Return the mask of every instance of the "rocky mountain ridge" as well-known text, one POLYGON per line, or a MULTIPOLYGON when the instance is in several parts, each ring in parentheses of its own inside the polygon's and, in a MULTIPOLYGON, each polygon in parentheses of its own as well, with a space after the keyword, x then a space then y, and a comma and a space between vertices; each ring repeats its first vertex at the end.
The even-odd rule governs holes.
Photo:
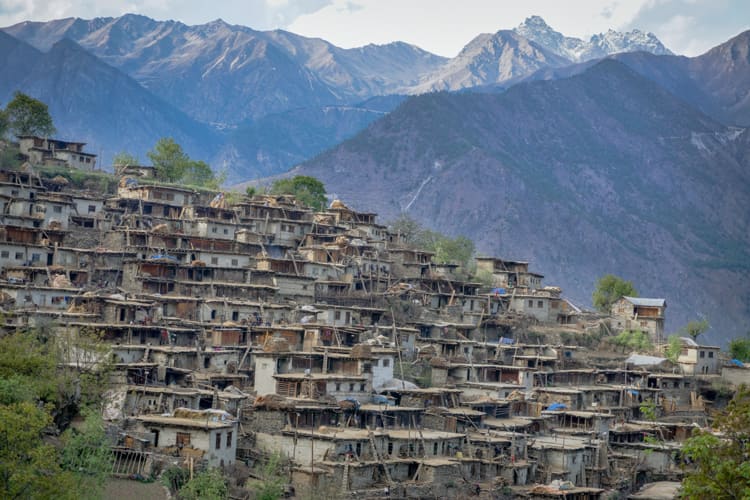
POLYGON ((592 35, 588 42, 578 38, 565 36, 551 28, 540 16, 530 16, 513 31, 551 52, 567 59, 571 62, 583 62, 588 60, 601 58, 612 54, 628 52, 646 52, 658 55, 673 55, 652 32, 646 33, 637 29, 626 32, 620 32, 610 29, 606 32, 592 35))

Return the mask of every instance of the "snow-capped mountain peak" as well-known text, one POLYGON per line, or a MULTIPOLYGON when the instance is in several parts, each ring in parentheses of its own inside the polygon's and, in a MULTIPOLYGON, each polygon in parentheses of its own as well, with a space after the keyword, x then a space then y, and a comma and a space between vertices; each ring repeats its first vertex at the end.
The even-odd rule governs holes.
POLYGON ((535 42, 551 52, 575 62, 580 62, 622 52, 647 51, 658 55, 673 54, 659 40, 653 33, 647 33, 637 29, 627 32, 620 32, 610 29, 605 33, 593 35, 588 42, 574 37, 568 37, 550 27, 541 17, 536 15, 527 18, 524 22, 514 29, 515 32, 535 42))

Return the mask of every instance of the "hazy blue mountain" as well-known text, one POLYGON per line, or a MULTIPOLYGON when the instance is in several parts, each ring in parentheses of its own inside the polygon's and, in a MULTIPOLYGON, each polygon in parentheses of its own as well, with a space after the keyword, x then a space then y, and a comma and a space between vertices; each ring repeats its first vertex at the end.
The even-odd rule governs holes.
POLYGON ((673 329, 703 313, 714 327, 707 340, 721 341, 747 330, 750 320, 750 263, 750 235, 746 213, 750 202, 750 134, 747 129, 725 127, 619 61, 607 59, 570 78, 519 84, 500 94, 435 94, 413 97, 360 134, 292 171, 321 177, 329 189, 359 208, 381 212, 387 220, 404 211, 436 229, 473 238, 483 253, 530 259, 551 283, 560 284, 573 299, 587 304, 596 278, 612 271, 634 281, 642 295, 668 298, 668 327, 673 329))
POLYGON ((302 108, 264 117, 241 125, 231 132, 226 141, 212 162, 215 167, 226 171, 228 183, 232 184, 251 179, 276 175, 332 147, 354 135, 375 120, 382 117, 396 107, 406 97, 397 95, 372 98, 360 104, 349 106, 329 106, 317 108, 302 108))
POLYGON ((171 136, 184 145, 189 154, 198 157, 209 157, 218 143, 218 135, 208 127, 196 122, 149 92, 122 72, 105 64, 68 39, 61 40, 44 53, 4 33, 0 33, 0 59, 3 63, 3 71, 0 75, 0 102, 7 103, 15 90, 20 90, 47 103, 61 138, 88 142, 88 151, 102 155, 105 165, 118 151, 127 150, 145 160, 145 154, 161 136, 171 136))
MULTIPOLYGON (((750 30, 738 35, 701 55, 693 57, 658 55, 642 52, 626 53, 610 56, 626 65, 707 114, 729 125, 750 126, 750 30)), ((519 78, 508 83, 565 78, 584 72, 597 61, 589 61, 583 63, 557 68, 544 68, 526 77, 519 78)))
POLYGON ((384 94, 416 82, 421 74, 439 66, 445 59, 404 43, 395 43, 381 46, 371 45, 354 49, 341 49, 323 40, 304 37, 280 30, 264 32, 218 20, 202 25, 190 26, 174 21, 156 21, 144 16, 130 14, 115 18, 98 18, 93 20, 63 19, 43 23, 25 22, 6 28, 6 32, 44 50, 64 37, 71 38, 105 62, 126 72, 154 93, 195 119, 221 127, 292 109, 354 103, 375 95, 384 94))

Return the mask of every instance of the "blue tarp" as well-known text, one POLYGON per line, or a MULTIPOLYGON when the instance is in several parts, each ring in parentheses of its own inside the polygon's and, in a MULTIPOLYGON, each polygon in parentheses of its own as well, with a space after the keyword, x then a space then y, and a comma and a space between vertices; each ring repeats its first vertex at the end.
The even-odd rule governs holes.
POLYGON ((149 257, 153 260, 165 259, 172 260, 176 262, 180 261, 176 257, 168 255, 160 254, 156 254, 149 257))
POLYGON ((493 294, 500 295, 504 295, 506 292, 507 291, 503 288, 493 288, 492 291, 493 294))
POLYGON ((554 402, 556 403, 551 404, 547 409, 549 411, 553 411, 558 410, 567 409, 567 406, 565 404, 554 402))
POLYGON ((505 344, 509 345, 514 343, 514 339, 502 337, 500 337, 499 342, 501 344, 505 344))
POLYGON ((737 366, 742 367, 744 367, 745 366, 743 362, 737 359, 732 359, 731 362, 737 366))
POLYGON ((629 394, 633 396, 638 396, 639 394, 640 393, 636 390, 631 389, 627 391, 628 393, 629 394))
POLYGON ((395 402, 390 400, 388 397, 381 395, 374 395, 372 398, 372 402, 375 404, 379 404, 388 405, 390 406, 395 405, 395 402))

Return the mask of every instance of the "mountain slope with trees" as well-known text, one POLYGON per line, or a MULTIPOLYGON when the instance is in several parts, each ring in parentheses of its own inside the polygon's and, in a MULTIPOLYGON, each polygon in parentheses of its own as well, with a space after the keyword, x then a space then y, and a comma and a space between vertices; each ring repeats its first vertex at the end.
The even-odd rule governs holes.
POLYGON ((433 94, 413 98, 357 136, 293 171, 323 179, 329 190, 365 209, 377 211, 391 219, 404 211, 433 228, 474 239, 481 253, 528 259, 577 301, 587 304, 597 278, 612 271, 633 282, 642 295, 668 298, 668 327, 676 328, 703 312, 714 328, 707 335, 715 341, 725 340, 750 322, 750 292, 747 287, 750 236, 747 230, 746 207, 750 205, 750 134, 746 129, 727 128, 618 61, 606 60, 571 78, 518 85, 501 94, 433 94))

